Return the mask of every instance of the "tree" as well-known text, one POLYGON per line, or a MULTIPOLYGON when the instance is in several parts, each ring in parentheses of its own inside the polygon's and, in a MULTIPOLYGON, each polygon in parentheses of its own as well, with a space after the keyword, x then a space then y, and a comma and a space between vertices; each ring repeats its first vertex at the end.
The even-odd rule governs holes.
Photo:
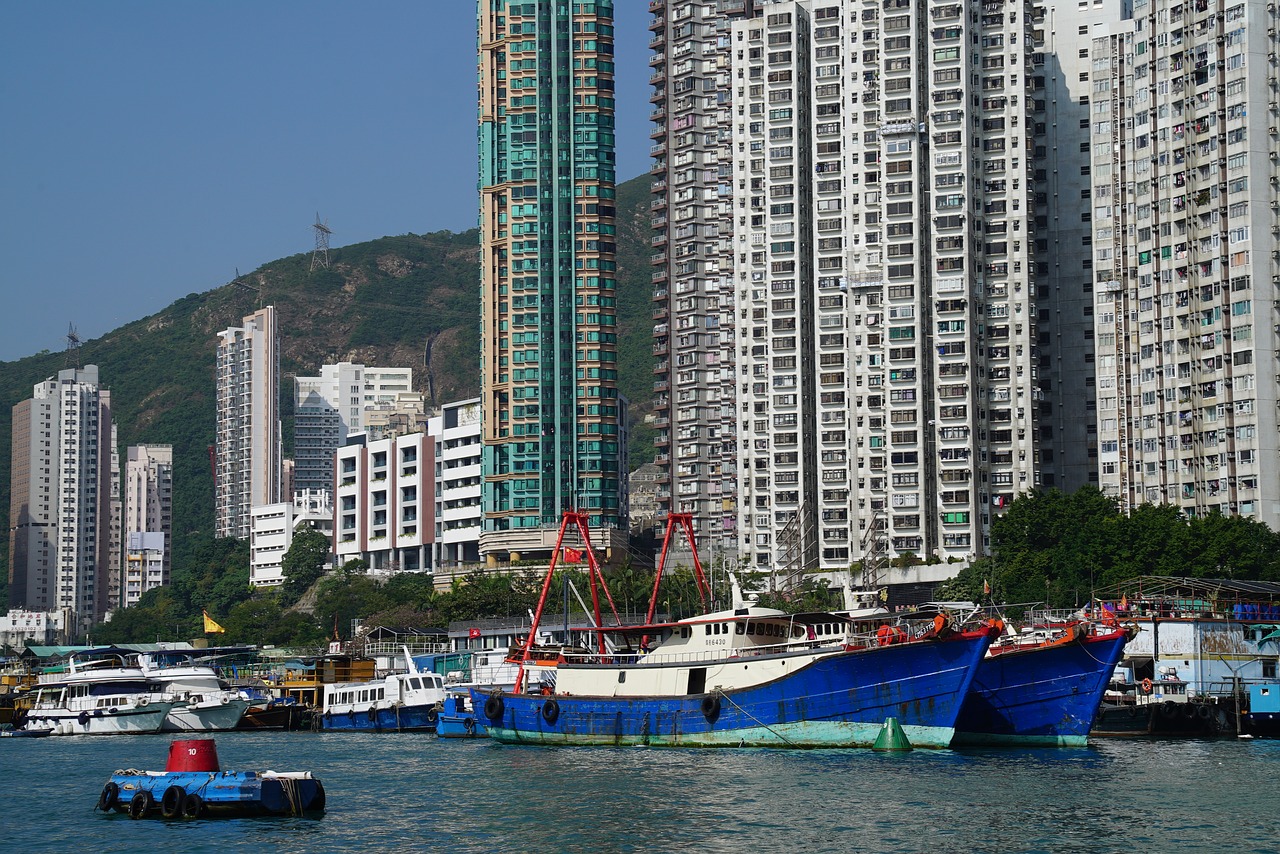
POLYGON ((291 544, 282 561, 282 571, 285 579, 284 594, 289 603, 295 602, 317 581, 323 576, 330 549, 329 541, 322 533, 309 529, 304 529, 294 533, 291 544))

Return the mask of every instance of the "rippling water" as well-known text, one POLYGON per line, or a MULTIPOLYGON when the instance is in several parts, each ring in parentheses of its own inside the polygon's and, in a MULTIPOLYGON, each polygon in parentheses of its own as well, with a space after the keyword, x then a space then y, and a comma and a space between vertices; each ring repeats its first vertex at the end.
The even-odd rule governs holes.
POLYGON ((410 734, 227 733, 216 736, 223 768, 251 770, 311 770, 325 782, 329 809, 321 819, 205 820, 193 822, 135 821, 92 811, 106 777, 117 768, 163 769, 170 739, 164 735, 0 740, 0 851, 235 851, 607 851, 741 851, 753 848, 800 854, 822 851, 1196 851, 1275 851, 1280 843, 1280 813, 1276 801, 1280 741, 1103 741, 1090 748, 880 753, 867 751, 655 750, 640 748, 523 748, 410 734))

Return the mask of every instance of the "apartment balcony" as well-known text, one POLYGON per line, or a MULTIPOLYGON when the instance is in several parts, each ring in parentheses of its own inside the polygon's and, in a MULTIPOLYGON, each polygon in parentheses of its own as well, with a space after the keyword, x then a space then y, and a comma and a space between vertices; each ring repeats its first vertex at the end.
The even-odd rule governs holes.
POLYGON ((668 281, 668 273, 666 269, 660 269, 654 271, 651 276, 651 282, 656 284, 668 281))
POLYGON ((655 31, 648 44, 649 50, 659 50, 665 45, 666 39, 665 28, 655 31))
POLYGON ((652 319, 655 321, 663 321, 668 319, 669 314, 667 305, 663 304, 654 308, 652 312, 652 319))
POLYGON ((656 16, 650 22, 649 28, 654 29, 666 25, 662 14, 665 10, 665 0, 650 0, 648 11, 652 13, 656 16))

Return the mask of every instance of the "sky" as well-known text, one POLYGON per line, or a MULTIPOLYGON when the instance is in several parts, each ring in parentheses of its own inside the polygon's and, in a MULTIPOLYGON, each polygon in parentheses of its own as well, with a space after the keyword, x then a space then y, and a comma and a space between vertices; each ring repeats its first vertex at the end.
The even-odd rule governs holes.
MULTIPOLYGON (((396 234, 467 230, 476 224, 476 3, 472 0, 376 0, 366 3, 291 0, 202 2, 46 0, 6 4, 0 54, 0 362, 65 347, 69 324, 85 342, 160 310, 183 296, 216 288, 274 259, 314 249, 316 215, 332 229, 331 248, 396 234)), ((648 170, 648 17, 645 0, 617 0, 618 178, 623 181, 648 170)))

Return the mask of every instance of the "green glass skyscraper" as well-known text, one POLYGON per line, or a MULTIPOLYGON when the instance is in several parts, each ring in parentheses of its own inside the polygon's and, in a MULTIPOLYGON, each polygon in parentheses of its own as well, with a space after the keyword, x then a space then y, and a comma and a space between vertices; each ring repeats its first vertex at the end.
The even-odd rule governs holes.
POLYGON ((482 553, 495 560, 551 551, 564 511, 586 513, 597 547, 626 544, 625 412, 617 390, 616 257, 612 1, 595 2, 479 0, 479 114, 483 428, 484 434, 482 553))

